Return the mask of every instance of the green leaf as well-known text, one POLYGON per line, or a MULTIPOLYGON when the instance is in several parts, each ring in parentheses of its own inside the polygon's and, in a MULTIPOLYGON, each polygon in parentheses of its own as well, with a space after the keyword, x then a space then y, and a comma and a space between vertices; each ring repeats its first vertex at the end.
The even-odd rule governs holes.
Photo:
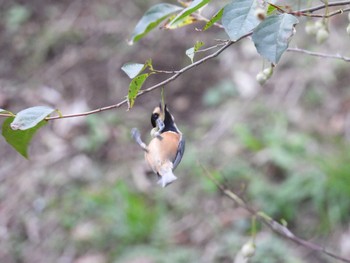
POLYGON ((138 41, 158 25, 165 19, 176 12, 177 12, 183 9, 182 7, 165 3, 161 3, 153 6, 148 10, 146 12, 137 24, 135 28, 130 41, 129 40, 129 44, 133 44, 133 43, 138 41))
POLYGON ((171 23, 172 19, 176 16, 175 15, 169 18, 169 22, 165 24, 164 28, 169 29, 174 29, 182 27, 193 23, 197 21, 197 19, 196 18, 192 16, 188 16, 174 23, 171 23))
POLYGON ((234 131, 238 138, 244 145, 246 147, 250 150, 252 151, 256 151, 256 152, 262 149, 263 147, 263 143, 256 137, 253 134, 250 129, 246 126, 238 124, 234 129, 234 131))
POLYGON ((190 5, 184 9, 170 22, 169 26, 170 26, 195 12, 196 11, 208 3, 211 0, 193 0, 190 5))
POLYGON ((138 93, 142 86, 144 82, 148 77, 151 74, 146 73, 138 76, 133 79, 132 80, 129 86, 128 97, 128 109, 132 108, 133 106, 138 93))
POLYGON ((144 70, 144 68, 145 64, 135 63, 131 62, 129 63, 125 63, 122 67, 121 69, 132 79, 138 75, 138 74, 144 70))
POLYGON ((229 36, 231 40, 235 41, 251 31, 258 25, 260 21, 255 15, 255 11, 257 7, 257 1, 253 0, 236 0, 229 4, 224 7, 222 19, 222 23, 226 32, 229 36))
POLYGON ((223 14, 223 12, 224 8, 221 8, 206 24, 203 28, 202 31, 205 31, 211 27, 218 21, 222 18, 223 14))
POLYGON ((16 151, 26 158, 28 158, 28 152, 27 152, 29 144, 33 136, 37 131, 38 129, 47 124, 47 121, 43 120, 33 127, 24 131, 20 130, 14 130, 11 128, 11 124, 14 120, 16 118, 12 117, 8 117, 4 122, 2 128, 2 134, 5 139, 10 145, 16 149, 16 151))
POLYGON ((274 5, 268 4, 267 15, 269 16, 273 14, 277 9, 274 5))
POLYGON ((11 125, 10 125, 13 130, 26 130, 31 128, 35 126, 41 121, 47 117, 50 114, 56 110, 46 106, 37 106, 35 107, 28 108, 17 113, 15 118, 11 125))
POLYGON ((252 37, 254 43, 259 54, 274 64, 277 64, 280 59, 282 55, 288 47, 289 41, 293 34, 294 26, 298 23, 298 19, 294 16, 289 14, 282 14, 280 15, 273 15, 266 18, 254 31, 252 37))
POLYGON ((191 48, 186 50, 186 55, 190 58, 192 63, 193 63, 194 56, 197 51, 204 45, 204 42, 200 41, 197 41, 194 46, 194 47, 191 48))

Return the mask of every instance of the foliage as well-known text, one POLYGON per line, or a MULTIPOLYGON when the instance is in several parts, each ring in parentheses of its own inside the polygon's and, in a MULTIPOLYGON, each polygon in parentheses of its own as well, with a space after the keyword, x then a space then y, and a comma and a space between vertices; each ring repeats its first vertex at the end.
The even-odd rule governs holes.
MULTIPOLYGON (((222 9, 218 10, 216 14, 207 22, 203 29, 206 30, 222 18, 223 26, 231 41, 235 42, 245 36, 252 35, 252 39, 259 53, 273 64, 277 64, 281 57, 287 48, 295 26, 298 22, 295 16, 288 14, 274 14, 268 13, 261 23, 261 16, 257 16, 256 12, 260 7, 256 1, 250 0, 238 0, 228 4, 222 9)), ((158 25, 168 19, 165 23, 168 29, 174 29, 180 26, 191 24, 202 19, 201 10, 211 1, 207 0, 195 0, 184 8, 175 5, 164 3, 157 4, 148 10, 136 25, 130 41, 131 44, 141 39, 158 25)), ((142 92, 142 87, 147 78, 152 74, 156 74, 162 72, 153 70, 152 61, 149 60, 145 63, 127 63, 123 65, 122 70, 132 79, 130 83, 127 97, 128 109, 131 109, 134 105, 136 97, 142 92), (150 73, 141 73, 147 69, 150 73)), ((39 106, 24 110, 24 112, 29 111, 31 115, 36 109, 38 114, 36 121, 31 121, 29 125, 25 125, 20 129, 27 129, 36 125, 54 111, 48 107, 40 107, 39 106)), ((185 52, 193 64, 195 55, 204 44, 202 41, 197 41, 194 46, 185 52)), ((262 85, 272 75, 272 67, 271 69, 258 80, 262 85)), ((15 129, 20 128, 17 119, 21 118, 22 112, 19 112, 16 116, 14 123, 11 124, 11 128, 15 129)), ((11 130, 8 130, 7 138, 12 136, 11 130)))
MULTIPOLYGON (((214 251, 215 257, 212 262, 232 261, 238 251, 239 246, 249 233, 249 220, 225 203, 218 194, 216 186, 202 176, 203 170, 196 165, 199 161, 207 165, 215 178, 244 194, 254 206, 306 236, 322 230, 326 235, 337 226, 345 225, 349 219, 350 200, 349 163, 349 146, 336 143, 328 137, 305 130, 296 130, 290 117, 277 113, 271 104, 253 116, 239 116, 232 125, 224 117, 235 112, 224 113, 223 104, 229 109, 233 105, 243 112, 244 103, 234 105, 240 95, 239 85, 233 84, 231 76, 211 88, 189 86, 186 91, 195 93, 194 97, 187 96, 195 105, 199 100, 196 87, 203 93, 202 102, 213 113, 212 117, 206 110, 190 119, 191 126, 183 127, 193 145, 189 146, 180 171, 187 176, 174 191, 170 190, 160 197, 152 192, 141 193, 121 181, 99 185, 97 181, 89 185, 76 182, 50 203, 49 209, 64 211, 55 218, 73 239, 78 253, 95 249, 105 251, 117 262, 138 261, 138 254, 156 262, 195 262, 202 254, 188 244, 206 231, 210 232, 198 243, 202 247, 219 247, 225 251, 214 251), (77 230, 87 226, 91 236, 80 238, 77 230), (207 209, 210 213, 199 216, 201 220, 196 221, 195 209, 207 209), (211 226, 196 229, 203 221, 211 226), (298 224, 305 218, 309 220, 307 224, 298 224), (185 218, 183 222, 176 217, 181 214, 185 218), (180 194, 174 199, 174 193, 180 189, 180 194), (231 229, 242 229, 238 234, 231 229), (227 223, 228 218, 236 221, 227 223)), ((183 69, 170 71, 155 70, 151 60, 141 63, 133 62, 124 64, 121 69, 131 78, 125 102, 130 110, 135 105, 137 97, 151 90, 143 88, 153 76, 158 81, 165 73, 172 76, 165 80, 165 85, 186 71, 189 66, 196 66, 207 61, 196 58, 212 50, 222 50, 244 38, 251 40, 261 58, 270 64, 258 74, 257 79, 262 86, 272 76, 276 66, 278 75, 286 66, 282 59, 295 32, 296 25, 303 22, 302 16, 307 16, 312 25, 306 31, 315 38, 319 45, 328 39, 331 32, 326 17, 316 23, 312 22, 313 12, 300 13, 298 5, 288 6, 274 5, 274 0, 264 6, 259 1, 247 0, 235 0, 215 10, 207 7, 210 1, 196 0, 181 6, 163 3, 150 7, 137 24, 130 38, 130 45, 140 41, 140 45, 153 45, 152 40, 144 37, 157 28, 173 30, 196 23, 202 23, 195 38, 182 52, 187 64, 183 69), (211 47, 206 36, 214 26, 227 34, 226 39, 217 41, 211 47), (208 9, 212 14, 206 18, 208 9)), ((87 113, 64 116, 57 110, 57 116, 51 116, 55 109, 45 106, 26 108, 16 114, 0 108, 0 114, 7 118, 2 125, 2 134, 6 141, 22 155, 28 159, 28 148, 32 138, 40 128, 53 119, 91 115, 87 113)), ((117 126, 103 118, 93 117, 87 119, 83 130, 84 134, 74 146, 91 158, 105 145, 125 140, 130 119, 126 119, 122 122, 124 130, 110 131, 110 126, 117 126)), ((257 250, 252 262, 279 262, 285 259, 295 262, 304 262, 295 256, 295 260, 291 259, 296 253, 282 242, 265 238, 262 232, 261 242, 257 241, 257 250)), ((20 28, 31 16, 31 11, 25 7, 15 5, 5 13, 5 27, 11 34, 20 28)), ((52 31, 44 27, 43 33, 49 40, 33 54, 47 55, 60 44, 66 33, 52 31)), ((131 155, 127 150, 121 154, 113 151, 101 154, 101 159, 108 158, 128 166, 125 172, 126 179, 131 174, 130 167, 136 165, 132 162, 128 163, 131 155)), ((101 172, 101 178, 108 174, 115 174, 114 168, 101 172)), ((20 35, 14 44, 19 46, 23 42, 20 35)), ((25 228, 31 229, 31 222, 25 221, 25 228)), ((204 57, 213 58, 222 51, 204 57)), ((324 17, 330 14, 326 5, 324 17)), ((272 85, 262 92, 270 93, 272 85)), ((196 84, 197 78, 191 76, 191 81, 196 84)), ((40 37, 31 44, 42 42, 40 37)), ((118 108, 122 103, 106 109, 118 108)), ((293 79, 298 82, 299 76, 293 79)), ((34 28, 29 26, 28 32, 34 28)), ((74 12, 74 6, 69 11, 74 12)), ((240 69, 245 70, 243 64, 240 69)))

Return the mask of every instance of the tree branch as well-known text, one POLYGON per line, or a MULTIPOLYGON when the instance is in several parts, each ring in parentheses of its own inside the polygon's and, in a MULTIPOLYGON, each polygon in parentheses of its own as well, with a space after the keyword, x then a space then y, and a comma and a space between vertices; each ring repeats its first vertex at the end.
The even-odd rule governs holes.
POLYGON ((279 223, 267 215, 263 212, 257 211, 251 207, 248 203, 236 194, 227 188, 222 184, 215 178, 203 167, 202 168, 204 171, 204 175, 212 181, 223 193, 226 196, 230 199, 236 204, 240 207, 245 209, 247 211, 253 216, 257 218, 258 220, 266 225, 272 230, 276 233, 285 238, 290 240, 299 245, 301 245, 313 251, 319 252, 324 254, 328 256, 343 262, 350 263, 350 259, 347 259, 327 250, 326 248, 298 237, 289 229, 285 226, 279 223))
POLYGON ((345 8, 347 9, 340 9, 335 11, 328 14, 313 14, 305 13, 301 13, 301 15, 308 17, 326 18, 330 18, 330 17, 350 11, 350 8, 345 8))
POLYGON ((327 4, 320 5, 315 7, 308 8, 297 11, 295 12, 302 13, 311 13, 328 7, 341 6, 350 4, 350 1, 340 1, 336 2, 331 2, 327 4))
MULTIPOLYGON (((167 84, 173 81, 181 75, 186 72, 202 64, 207 61, 216 57, 222 53, 222 52, 233 44, 251 35, 253 32, 249 32, 237 40, 235 41, 228 41, 219 49, 215 52, 189 65, 177 71, 173 71, 174 74, 170 77, 163 81, 146 89, 142 90, 138 93, 137 97, 141 96, 158 88, 162 87, 167 84)), ((47 117, 46 120, 52 120, 77 117, 86 116, 94 114, 101 112, 118 108, 127 103, 129 99, 124 99, 118 103, 108 106, 85 112, 58 116, 47 117)), ((2 113, 4 114, 0 114, 0 117, 10 117, 10 114, 2 113)), ((169 73, 171 72, 166 72, 169 73)))
POLYGON ((343 56, 338 54, 328 54, 317 52, 315 52, 303 49, 297 48, 288 48, 287 51, 292 52, 296 52, 306 54, 312 56, 320 57, 323 58, 338 59, 342 60, 346 62, 350 62, 350 57, 343 56))

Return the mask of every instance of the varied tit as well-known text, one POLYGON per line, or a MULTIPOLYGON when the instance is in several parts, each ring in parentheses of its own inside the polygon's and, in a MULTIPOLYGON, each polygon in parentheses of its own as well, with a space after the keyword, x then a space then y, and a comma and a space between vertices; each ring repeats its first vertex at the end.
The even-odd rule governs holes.
POLYGON ((185 148, 185 140, 176 125, 173 117, 168 110, 166 104, 163 112, 161 105, 155 108, 151 116, 151 123, 153 128, 151 132, 152 139, 148 146, 141 140, 140 133, 137 128, 133 128, 131 132, 133 138, 145 152, 145 160, 153 171, 158 175, 159 179, 158 184, 164 187, 176 180, 177 178, 173 173, 173 171, 181 161, 185 148))

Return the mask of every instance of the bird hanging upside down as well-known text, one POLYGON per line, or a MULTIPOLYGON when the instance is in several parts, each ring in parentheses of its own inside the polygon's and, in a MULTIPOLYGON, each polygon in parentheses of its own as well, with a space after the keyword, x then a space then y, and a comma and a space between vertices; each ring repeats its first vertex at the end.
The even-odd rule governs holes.
POLYGON ((151 117, 151 123, 153 127, 151 133, 152 139, 148 146, 141 140, 140 133, 137 128, 133 128, 131 132, 133 138, 136 142, 145 152, 145 160, 153 171, 158 175, 159 179, 158 184, 164 187, 176 180, 177 178, 173 173, 173 171, 181 161, 185 148, 185 140, 176 125, 173 117, 169 112, 165 104, 163 111, 161 104, 153 110, 151 117))

